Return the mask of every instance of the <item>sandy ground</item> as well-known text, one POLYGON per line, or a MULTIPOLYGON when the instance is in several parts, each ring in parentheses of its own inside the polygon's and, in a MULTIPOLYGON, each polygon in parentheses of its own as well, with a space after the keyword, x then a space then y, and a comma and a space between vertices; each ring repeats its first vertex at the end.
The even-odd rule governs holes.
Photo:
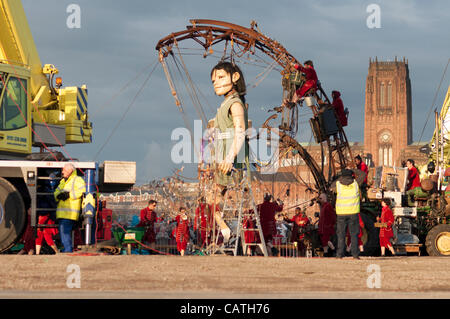
POLYGON ((286 299, 311 298, 450 298, 450 258, 428 257, 363 257, 359 260, 348 258, 341 259, 329 258, 303 258, 223 256, 145 256, 141 255, 97 256, 60 255, 33 256, 0 255, 0 298, 105 298, 109 299, 136 298, 164 299, 169 298, 184 299, 209 298, 282 298, 286 299))

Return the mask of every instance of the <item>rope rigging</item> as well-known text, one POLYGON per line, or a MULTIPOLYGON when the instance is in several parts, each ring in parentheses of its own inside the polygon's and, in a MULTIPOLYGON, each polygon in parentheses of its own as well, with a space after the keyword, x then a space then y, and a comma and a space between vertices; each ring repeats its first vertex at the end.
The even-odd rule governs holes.
POLYGON ((122 123, 128 113, 134 104, 140 94, 148 82, 151 76, 155 70, 158 65, 159 64, 155 63, 151 71, 148 75, 144 81, 128 106, 123 113, 121 117, 113 128, 105 141, 94 156, 94 160, 96 160, 104 148, 109 142, 121 123, 122 123))
MULTIPOLYGON (((248 28, 222 21, 210 20, 192 19, 185 30, 174 32, 160 40, 156 46, 160 61, 164 68, 169 85, 177 107, 181 107, 181 99, 174 83, 174 79, 168 71, 167 59, 170 55, 184 83, 184 86, 193 105, 202 122, 206 122, 206 115, 199 98, 200 92, 188 70, 182 55, 195 55, 212 58, 222 61, 228 60, 232 63, 247 65, 262 69, 256 76, 254 80, 246 83, 247 91, 255 88, 260 84, 276 69, 281 74, 283 92, 282 96, 283 104, 273 109, 276 113, 263 123, 262 128, 266 128, 273 134, 278 134, 281 150, 295 150, 309 168, 314 178, 316 192, 328 191, 329 181, 336 172, 336 168, 331 166, 335 164, 333 152, 339 152, 340 169, 344 168, 352 159, 348 160, 342 153, 345 147, 349 148, 344 132, 337 136, 323 136, 320 142, 322 161, 320 167, 304 147, 295 139, 299 131, 299 118, 305 116, 303 109, 301 115, 297 103, 285 104, 284 100, 291 99, 296 89, 304 83, 302 79, 304 75, 295 70, 294 64, 301 64, 278 42, 269 38, 261 33, 255 22, 248 28), (330 172, 327 180, 324 175, 324 154, 330 155, 330 172), (190 39, 202 48, 181 47, 178 43, 190 39), (268 121, 277 118, 281 114, 282 125, 279 129, 269 125, 268 121), (333 145, 344 142, 344 147, 335 147, 331 151, 333 145), (223 45, 223 50, 217 48, 219 44, 223 45), (329 154, 323 150, 328 146, 329 154)), ((317 89, 306 94, 315 98, 315 103, 307 103, 307 109, 311 109, 313 117, 320 117, 320 109, 331 105, 329 99, 319 83, 317 89)), ((278 161, 289 152, 281 152, 277 157, 273 155, 269 165, 274 165, 274 161, 278 161)), ((186 113, 182 110, 183 118, 186 113)), ((307 121, 301 121, 301 125, 307 121)))
POLYGON ((449 58, 445 67, 440 81, 437 89, 434 96, 433 101, 431 105, 423 128, 421 132, 421 134, 419 138, 419 143, 421 143, 424 132, 428 123, 429 118, 432 112, 439 92, 443 81, 444 80, 447 69, 450 63, 450 59, 449 58))

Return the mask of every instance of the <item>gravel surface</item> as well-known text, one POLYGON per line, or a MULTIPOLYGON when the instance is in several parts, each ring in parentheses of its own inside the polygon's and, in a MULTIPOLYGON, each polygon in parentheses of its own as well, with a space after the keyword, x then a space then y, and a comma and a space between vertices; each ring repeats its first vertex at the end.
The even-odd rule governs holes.
POLYGON ((363 257, 359 260, 348 258, 301 258, 206 256, 145 256, 139 255, 101 256, 59 255, 34 256, 21 255, 0 255, 2 270, 0 274, 0 298, 91 298, 172 298, 387 298, 450 298, 450 258, 428 257, 363 257))

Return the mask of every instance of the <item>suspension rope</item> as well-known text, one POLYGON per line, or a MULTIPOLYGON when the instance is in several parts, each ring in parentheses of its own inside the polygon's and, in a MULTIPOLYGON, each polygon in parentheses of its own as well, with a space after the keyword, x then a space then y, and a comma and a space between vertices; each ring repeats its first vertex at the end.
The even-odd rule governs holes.
MULTIPOLYGON (((206 125, 207 123, 205 114, 197 94, 196 93, 195 87, 188 71, 185 63, 182 57, 180 50, 178 49, 178 53, 182 66, 184 70, 190 86, 194 97, 195 97, 195 102, 193 98, 193 101, 194 105, 196 100, 198 102, 198 106, 201 119, 204 120, 204 124, 206 125)), ((174 45, 178 48, 178 44, 176 40, 174 45)))
POLYGON ((151 71, 145 80, 124 112, 121 117, 117 122, 113 129, 111 131, 105 142, 103 144, 99 149, 95 156, 93 157, 95 161, 104 148, 109 142, 115 132, 124 119, 131 108, 134 104, 137 98, 140 94, 158 65, 156 62, 155 64, 151 71))
MULTIPOLYGON (((199 106, 200 102, 196 103, 196 96, 194 90, 191 90, 188 86, 181 70, 178 62, 174 56, 172 56, 177 70, 179 75, 191 100, 193 106, 201 120, 204 126, 206 122, 206 117, 200 105, 200 108, 199 106)), ((189 83, 189 78, 188 81, 189 83)))
POLYGON ((98 114, 107 106, 126 90, 129 86, 140 78, 147 70, 151 69, 151 67, 158 61, 155 61, 141 69, 134 78, 133 78, 124 85, 109 99, 97 108, 92 111, 91 116, 94 116, 98 114))
POLYGON ((278 59, 274 60, 273 61, 273 62, 260 73, 256 76, 256 78, 260 77, 260 79, 256 80, 253 84, 249 85, 246 86, 248 87, 255 88, 268 76, 278 63, 282 56, 278 57, 278 59))
POLYGON ((430 107, 430 109, 427 116, 425 124, 423 128, 419 139, 419 143, 421 143, 424 132, 428 122, 430 116, 433 110, 437 96, 440 90, 440 88, 445 77, 446 72, 449 64, 450 62, 450 57, 447 62, 446 66, 443 73, 439 84, 434 96, 433 101, 430 107))
MULTIPOLYGON (((190 124, 188 120, 188 118, 184 110, 182 101, 177 92, 177 89, 175 83, 174 84, 172 73, 168 65, 163 58, 162 59, 161 57, 160 62, 163 67, 171 92, 175 100, 175 103, 178 108, 178 109, 182 115, 182 117, 186 127, 190 133, 191 141, 192 145, 195 145, 194 137, 194 133, 190 124)), ((196 151, 195 147, 193 151, 196 151)))

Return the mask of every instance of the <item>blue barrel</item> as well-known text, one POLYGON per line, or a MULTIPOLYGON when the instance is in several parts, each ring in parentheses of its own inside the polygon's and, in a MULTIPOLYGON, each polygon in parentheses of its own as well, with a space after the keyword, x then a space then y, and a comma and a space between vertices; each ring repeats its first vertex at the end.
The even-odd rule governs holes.
POLYGON ((96 173, 95 169, 87 169, 83 172, 85 173, 84 178, 86 185, 86 193, 91 193, 95 194, 96 192, 95 173, 96 173))

